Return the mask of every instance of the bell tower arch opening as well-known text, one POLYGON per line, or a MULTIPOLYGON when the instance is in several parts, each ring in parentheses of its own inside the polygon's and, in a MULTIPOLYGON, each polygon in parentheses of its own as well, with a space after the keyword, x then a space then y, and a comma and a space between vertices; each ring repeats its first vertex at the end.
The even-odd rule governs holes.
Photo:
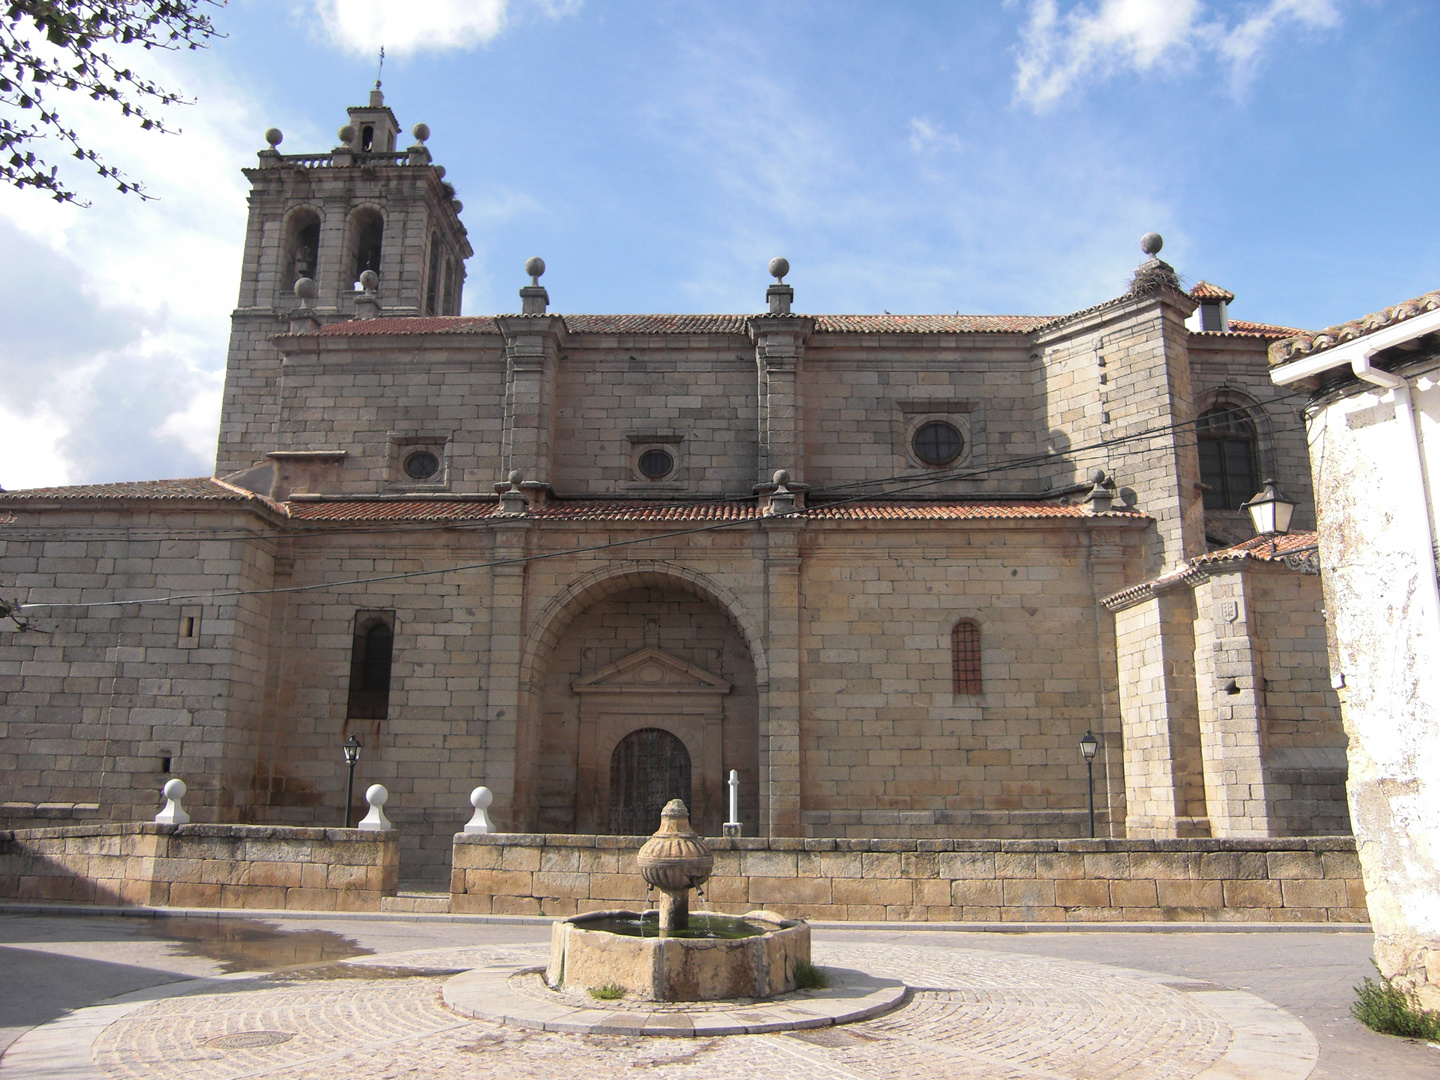
POLYGON ((352 258, 350 282, 357 288, 360 276, 366 269, 381 274, 382 250, 385 224, 384 217, 378 209, 366 206, 352 213, 350 225, 352 258))
POLYGON ((290 294, 297 280, 304 278, 317 279, 319 271, 319 252, 321 232, 321 220, 319 214, 309 207, 298 207, 289 214, 286 221, 284 260, 281 281, 284 294, 290 294))

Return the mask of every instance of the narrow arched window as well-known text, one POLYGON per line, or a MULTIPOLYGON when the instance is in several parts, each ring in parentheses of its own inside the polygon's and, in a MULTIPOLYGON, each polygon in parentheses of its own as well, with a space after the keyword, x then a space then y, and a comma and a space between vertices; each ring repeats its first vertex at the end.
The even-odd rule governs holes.
POLYGON ((284 287, 289 291, 300 278, 316 279, 318 272, 318 255, 320 235, 320 218, 314 211, 302 209, 291 213, 286 224, 285 262, 282 276, 284 287))
POLYGON ((952 630, 952 669, 953 693, 957 695, 973 695, 982 693, 980 627, 974 620, 962 619, 956 623, 952 630))
POLYGON ((446 262, 444 297, 444 313, 448 315, 459 315, 459 303, 457 297, 459 270, 454 258, 447 257, 446 262))
POLYGON ((428 269, 425 308, 426 315, 434 315, 438 313, 437 304, 441 296, 441 255, 438 234, 432 233, 428 269))
POLYGON ((1204 486, 1203 505, 1206 510, 1239 510, 1259 489, 1258 466, 1258 442, 1255 426, 1244 408, 1227 404, 1218 404, 1201 414, 1197 421, 1197 444, 1201 481, 1204 486))
POLYGON ((351 669, 347 715, 351 719, 385 719, 387 715, 393 651, 393 614, 368 612, 357 615, 355 633, 352 648, 351 669))
POLYGON ((354 255, 352 282, 356 282, 365 269, 380 273, 384 225, 383 217, 376 210, 366 209, 357 213, 352 220, 353 251, 354 255))

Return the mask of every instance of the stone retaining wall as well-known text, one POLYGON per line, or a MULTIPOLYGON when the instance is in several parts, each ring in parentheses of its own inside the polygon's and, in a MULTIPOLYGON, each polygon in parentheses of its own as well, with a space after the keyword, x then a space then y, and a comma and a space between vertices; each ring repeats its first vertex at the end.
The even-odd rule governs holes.
POLYGON ((358 911, 379 911, 381 898, 397 892, 399 859, 397 833, 335 829, 237 825, 129 823, 42 829, 0 831, 0 897, 24 900, 70 901, 99 904, 358 911))
MULTIPOLYGON (((1349 836, 1258 840, 969 840, 709 839, 717 862, 702 906, 733 913, 762 907, 786 915, 835 920, 914 921, 1253 921, 1368 922, 1354 841, 1349 836)), ((634 859, 643 838, 556 834, 457 835, 454 842, 451 912, 562 915, 640 903, 647 893, 634 859)))

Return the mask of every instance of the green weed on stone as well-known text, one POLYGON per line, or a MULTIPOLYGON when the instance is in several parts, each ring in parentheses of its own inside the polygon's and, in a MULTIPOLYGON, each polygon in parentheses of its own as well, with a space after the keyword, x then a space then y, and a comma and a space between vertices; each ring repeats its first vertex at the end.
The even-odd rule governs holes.
POLYGON ((825 989, 828 985, 828 980, 822 969, 815 966, 809 961, 804 959, 798 959, 795 968, 796 989, 804 990, 825 989))
POLYGON ((1417 995, 1414 990, 1407 991, 1394 985, 1390 979, 1382 975, 1378 982, 1367 977, 1355 988, 1357 999, 1351 1006, 1351 1014, 1367 1027, 1381 1033, 1433 1041, 1440 1040, 1440 1012, 1422 1009, 1417 995))

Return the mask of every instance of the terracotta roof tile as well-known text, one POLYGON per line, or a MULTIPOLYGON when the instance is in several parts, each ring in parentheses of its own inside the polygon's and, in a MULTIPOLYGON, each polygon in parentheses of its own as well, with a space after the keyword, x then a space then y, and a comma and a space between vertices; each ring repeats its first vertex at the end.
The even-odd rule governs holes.
POLYGON ((386 500, 360 499, 350 500, 330 499, 310 501, 293 500, 284 504, 290 518, 299 521, 471 521, 487 518, 497 510, 498 497, 477 499, 451 500, 425 499, 386 500))
MULTIPOLYGON (((810 506, 803 512, 807 518, 820 521, 949 520, 1080 518, 1089 516, 1084 505, 1050 502, 1005 502, 958 501, 929 503, 866 502, 810 506)), ((759 520, 763 515, 756 500, 676 502, 602 501, 573 501, 550 502, 534 508, 530 516, 539 521, 587 521, 703 523, 759 520)), ((497 499, 453 500, 407 500, 327 499, 314 501, 291 501, 284 506, 296 521, 474 521, 500 514, 497 499)), ((1131 511, 1113 511, 1110 516, 1144 519, 1145 515, 1131 511)))
POLYGON ((1054 316, 1002 315, 900 315, 881 314, 877 315, 815 315, 816 332, 837 333, 1025 333, 1054 320, 1054 316))
POLYGON ((1267 338, 1283 338, 1305 333, 1300 329, 1291 327, 1240 320, 1230 318, 1228 334, 1244 336, 1267 338))
MULTIPOLYGON (((1023 333, 1054 320, 1055 316, 971 315, 820 315, 812 316, 818 333, 1023 333)), ((686 314, 578 315, 561 315, 568 331, 575 334, 715 334, 746 336, 750 320, 764 315, 686 314)), ((321 336, 500 334, 496 316, 453 316, 386 318, 329 323, 319 330, 321 336)))
POLYGON ((1440 289, 1355 320, 1329 327, 1318 332, 1301 331, 1296 335, 1272 344, 1269 349, 1269 358, 1272 365, 1284 363, 1306 355, 1320 352, 1440 307, 1440 289))
POLYGON ((259 501, 273 506, 268 499, 211 477, 201 477, 102 484, 61 486, 0 492, 0 501, 22 500, 46 501, 55 500, 133 499, 243 501, 259 501))
POLYGON ((1228 304, 1234 301, 1235 295, 1229 291, 1202 280, 1198 282, 1189 292, 1190 297, 1198 301, 1222 301, 1228 304))
POLYGON ((1298 531, 1275 537, 1254 537, 1239 544, 1207 553, 1189 560, 1193 567, 1249 559, 1269 562, 1282 561, 1288 555, 1312 549, 1317 545, 1317 533, 1310 531, 1298 531))

